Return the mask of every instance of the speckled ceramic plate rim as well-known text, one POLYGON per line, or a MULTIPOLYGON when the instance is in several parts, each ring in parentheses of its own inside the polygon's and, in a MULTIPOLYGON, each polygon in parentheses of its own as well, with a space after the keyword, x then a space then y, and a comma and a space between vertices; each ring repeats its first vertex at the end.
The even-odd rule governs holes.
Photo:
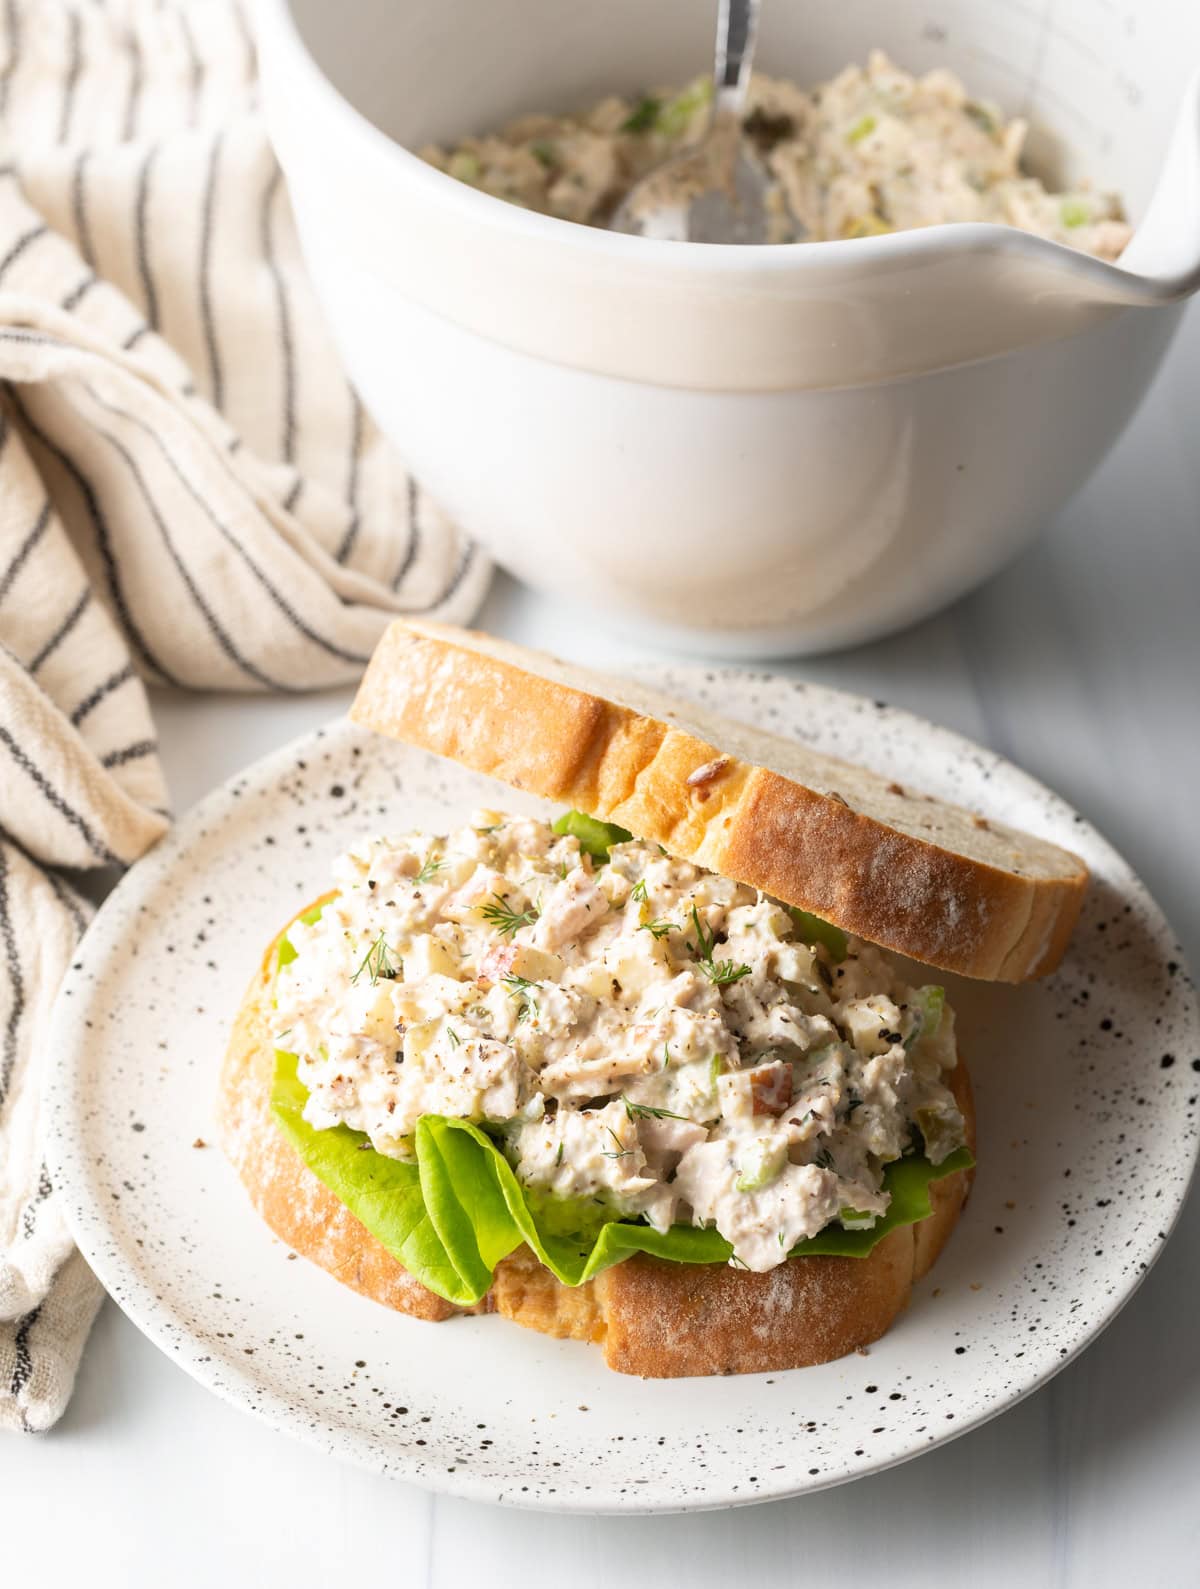
MULTIPOLYGON (((522 1495, 491 1478, 460 1470, 450 1475, 394 1460, 376 1436, 356 1439, 340 1424, 311 1425, 253 1370, 225 1361, 217 1378, 202 1347, 115 1244, 106 1250, 111 1233, 107 1210, 89 1195, 86 1175, 87 1133, 80 1092, 82 1054, 88 1042, 86 996, 73 1001, 68 994, 82 987, 90 964, 121 947, 111 941, 114 905, 151 891, 186 858, 195 838, 226 816, 236 798, 255 788, 272 786, 355 730, 339 718, 327 728, 307 735, 265 757, 215 791, 185 815, 167 838, 126 877, 98 914, 80 947, 58 1002, 51 1045, 54 1058, 49 1086, 48 1162, 74 1236, 102 1283, 139 1329, 194 1378, 232 1404, 332 1455, 436 1490, 469 1498, 565 1512, 651 1512, 713 1509, 814 1492, 885 1470, 977 1428, 1035 1391, 1084 1351, 1134 1295, 1178 1220, 1194 1173, 1200 1141, 1194 1125, 1182 1141, 1190 1146, 1170 1205, 1156 1222, 1158 1229, 1103 1309, 1059 1356, 1033 1358, 1027 1380, 935 1437, 879 1458, 868 1455, 807 1480, 794 1470, 750 1493, 714 1486, 687 1500, 643 1490, 583 1494, 577 1488, 522 1495)), ((1179 960, 1180 950, 1162 913, 1124 859, 1060 797, 1001 757, 966 738, 897 708, 838 691, 732 668, 709 669, 662 666, 630 670, 683 694, 701 694, 701 681, 804 694, 806 701, 838 714, 872 711, 918 755, 922 745, 939 751, 948 765, 968 762, 989 785, 993 810, 1032 801, 1070 827, 1078 849, 1107 856, 1125 898, 1140 907, 1165 956, 1179 960)), ((1200 1053, 1200 1009, 1189 992, 1178 1028, 1188 1047, 1200 1053)), ((806 739, 836 754, 839 750, 820 730, 806 739)), ((1180 984, 1191 984, 1179 962, 1180 984)))

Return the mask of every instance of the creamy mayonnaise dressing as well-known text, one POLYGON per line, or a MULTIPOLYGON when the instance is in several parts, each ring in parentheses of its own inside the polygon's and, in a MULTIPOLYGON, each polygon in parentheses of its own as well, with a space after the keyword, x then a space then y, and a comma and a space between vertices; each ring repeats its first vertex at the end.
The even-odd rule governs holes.
MULTIPOLYGON (((1027 124, 1021 118, 1006 120, 996 106, 970 98, 959 78, 945 69, 913 77, 876 50, 865 68, 854 66, 810 90, 756 73, 751 82, 743 123, 746 140, 768 170, 769 242, 810 241, 860 237, 948 222, 983 221, 1012 225, 1109 260, 1117 258, 1132 234, 1116 197, 1083 187, 1055 193, 1021 167, 1027 124)), ((681 91, 662 90, 637 103, 611 96, 579 116, 524 115, 494 135, 465 139, 454 148, 426 147, 421 156, 465 183, 542 213, 603 227, 632 186, 673 153, 699 138, 708 126, 712 83, 700 78, 681 91)))
POLYGON ((498 1137, 523 1184, 568 1198, 593 1199, 664 1231, 675 1221, 714 1225, 734 1248, 734 1261, 761 1272, 783 1261, 792 1247, 836 1219, 858 1227, 887 1211, 882 1169, 921 1139, 935 1164, 964 1143, 964 1124, 944 1075, 956 1063, 953 1018, 938 989, 909 989, 881 951, 852 938, 842 961, 804 939, 788 910, 762 894, 638 841, 614 845, 606 865, 540 820, 482 812, 457 833, 369 839, 335 863, 336 894, 317 921, 288 929, 296 955, 277 978, 277 1042, 299 1056, 298 1074, 309 1093, 304 1116, 316 1129, 345 1124, 366 1134, 379 1152, 404 1158, 418 1118, 436 1113, 504 1126, 498 1137))

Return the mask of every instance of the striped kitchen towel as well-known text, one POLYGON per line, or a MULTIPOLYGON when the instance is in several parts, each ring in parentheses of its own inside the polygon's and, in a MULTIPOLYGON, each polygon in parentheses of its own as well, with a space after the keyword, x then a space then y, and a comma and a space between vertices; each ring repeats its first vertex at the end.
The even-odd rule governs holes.
POLYGON ((391 616, 415 611, 463 621, 478 607, 490 573, 485 557, 450 526, 408 477, 345 381, 301 268, 287 197, 262 131, 252 43, 235 0, 4 0, 0 7, 0 1426, 44 1430, 63 1410, 100 1293, 67 1233, 43 1159, 41 1085, 49 1007, 90 909, 76 886, 79 872, 128 866, 163 834, 170 818, 145 682, 205 690, 307 690, 353 679, 391 616))

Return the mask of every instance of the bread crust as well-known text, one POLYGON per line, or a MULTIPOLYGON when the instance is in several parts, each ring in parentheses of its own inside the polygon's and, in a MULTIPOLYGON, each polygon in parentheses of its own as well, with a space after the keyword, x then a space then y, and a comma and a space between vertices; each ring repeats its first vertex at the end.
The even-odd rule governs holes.
MULTIPOLYGON (((904 790, 869 772, 727 722, 726 746, 701 738, 673 721, 671 705, 659 703, 661 716, 615 701, 602 691, 623 687, 468 630, 401 620, 384 633, 364 677, 351 713, 355 721, 528 791, 616 822, 715 872, 752 885, 899 953, 966 976, 1015 982, 1043 975, 1059 963, 1077 918, 1087 880, 1086 866, 1065 850, 904 790), (837 788, 814 787, 751 759, 781 748, 819 779, 835 780, 854 793, 854 804, 837 788), (974 832, 978 854, 919 836, 936 818, 967 847, 974 832), (746 741, 746 756, 729 753, 736 740, 746 741)), ((719 735, 721 720, 704 720, 719 735)))
MULTIPOLYGON (((577 1288, 565 1287, 523 1247, 498 1264, 492 1289, 476 1308, 460 1309, 427 1289, 401 1266, 304 1163, 275 1122, 269 1105, 275 1058, 271 1030, 272 987, 280 937, 269 945, 234 1022, 220 1077, 217 1118, 220 1141, 261 1217, 283 1242, 351 1288, 402 1313, 436 1323, 461 1312, 494 1312, 545 1334, 601 1344, 610 1369, 647 1378, 776 1371, 830 1361, 877 1340, 907 1305, 914 1281, 927 1271, 951 1233, 967 1197, 973 1172, 958 1172, 931 1185, 934 1213, 919 1225, 897 1228, 865 1258, 815 1257, 792 1260, 763 1275, 723 1265, 681 1265, 638 1255, 577 1288)), ((961 1059, 949 1079, 967 1124, 967 1141, 974 1148, 975 1118, 967 1069, 961 1059)))

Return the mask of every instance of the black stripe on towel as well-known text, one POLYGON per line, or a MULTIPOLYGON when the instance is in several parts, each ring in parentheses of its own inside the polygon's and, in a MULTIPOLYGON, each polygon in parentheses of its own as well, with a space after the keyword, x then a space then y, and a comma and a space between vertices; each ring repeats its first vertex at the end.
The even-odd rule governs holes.
POLYGON ((282 170, 276 167, 264 193, 260 219, 262 248, 272 280, 276 299, 283 378, 283 419, 281 445, 283 459, 290 464, 294 462, 296 421, 295 392, 295 358, 290 313, 284 282, 274 251, 272 224, 272 208, 282 180, 282 170))
POLYGON ((102 701, 123 685, 131 681, 135 676, 132 664, 127 662, 124 666, 113 673, 79 702, 70 715, 70 722, 77 728, 102 701))
POLYGON ((44 1160, 40 1167, 38 1180, 34 1195, 26 1204, 21 1217, 22 1236, 27 1240, 33 1236, 36 1224, 37 1211, 53 1192, 53 1186, 44 1160))
POLYGON ((65 311, 72 312, 83 298, 97 283, 99 278, 90 270, 83 278, 62 300, 61 306, 65 311))
POLYGON ((337 562, 342 565, 346 562, 357 540, 361 522, 358 499, 360 460, 364 413, 363 407, 356 393, 351 389, 351 398, 353 406, 353 416, 348 479, 347 484, 347 496, 352 512, 350 523, 335 555, 337 562))
POLYGON ((29 1335, 40 1314, 40 1304, 19 1320, 14 1340, 14 1364, 9 1386, 9 1397, 16 1398, 32 1377, 33 1366, 29 1345, 29 1335))
POLYGON ((77 247, 85 263, 94 270, 96 259, 87 210, 87 199, 85 179, 85 169, 91 151, 83 149, 76 160, 72 176, 71 195, 72 218, 76 236, 77 247))
POLYGON ((5 599, 24 564, 46 531, 50 521, 51 504, 48 497, 37 518, 0 579, 0 603, 5 599))
POLYGON ((11 267, 27 250, 31 245, 48 233, 49 229, 45 223, 39 223, 17 238, 8 251, 0 260, 0 282, 11 267))
POLYGON ((139 175, 135 207, 135 240, 138 275, 142 288, 146 319, 151 328, 157 329, 159 324, 159 309, 157 292, 150 268, 147 217, 150 195, 151 174, 161 146, 153 144, 143 160, 139 175))
POLYGON ((449 602, 459 589, 474 561, 477 548, 476 542, 469 542, 466 547, 455 570, 446 586, 432 605, 434 610, 449 602))
POLYGON ((45 869, 43 873, 60 903, 70 916, 78 935, 82 936, 88 924, 86 917, 73 893, 52 869, 45 869))
POLYGON ((219 410, 223 407, 224 391, 223 372, 217 343, 211 291, 212 248, 217 186, 223 135, 219 132, 213 141, 203 203, 199 269, 199 296, 203 333, 209 366, 212 404, 219 410))
POLYGON ((104 438, 125 462, 156 525, 161 539, 197 610, 203 618, 210 633, 228 659, 247 676, 265 688, 286 693, 301 693, 297 687, 269 677, 242 653, 203 595, 172 539, 165 520, 149 488, 135 457, 113 433, 97 425, 96 434, 104 438))
POLYGON ((101 759, 101 767, 111 770, 138 759, 157 754, 158 748, 157 740, 145 739, 130 744, 118 750, 108 752, 101 759))
POLYGON ((418 492, 414 479, 409 475, 407 489, 409 536, 405 552, 391 584, 392 591, 398 591, 417 557, 421 542, 421 533, 418 514, 418 492))
MULTIPOLYGON (((129 640, 145 664, 168 684, 183 688, 182 681, 158 659, 133 617, 122 585, 114 551, 111 531, 93 486, 72 458, 50 438, 32 418, 14 389, 10 387, 9 392, 20 414, 24 427, 44 449, 50 453, 70 476, 83 497, 95 530, 97 543, 115 610, 129 640)), ((0 331, 0 338, 9 334, 0 331)))
POLYGON ((6 969, 11 991, 11 1001, 0 1054, 0 1106, 7 1095, 15 1065, 19 1027, 25 1011, 25 985, 10 908, 8 882, 9 864, 4 842, 0 839, 0 938, 3 944, 6 969))
POLYGON ((370 659, 367 654, 348 651, 314 630, 295 610, 287 599, 255 561, 247 549, 216 513, 208 499, 197 490, 160 434, 139 417, 102 398, 93 388, 87 387, 88 394, 97 405, 141 430, 157 448, 175 476, 217 530, 238 555, 277 608, 302 635, 329 654, 347 662, 364 665, 370 659))
POLYGON ((20 747, 6 727, 0 723, 0 744, 4 745, 14 762, 31 780, 54 810, 78 832, 98 861, 104 864, 123 867, 125 863, 97 836, 84 817, 70 805, 20 747))
POLYGON ((92 592, 90 587, 85 587, 78 599, 53 633, 32 660, 29 666, 30 675, 35 674, 62 642, 66 639, 92 600, 92 592))
POLYGON ((68 11, 68 66, 65 80, 58 132, 59 145, 67 143, 74 101, 82 66, 81 43, 81 20, 77 9, 68 11))

